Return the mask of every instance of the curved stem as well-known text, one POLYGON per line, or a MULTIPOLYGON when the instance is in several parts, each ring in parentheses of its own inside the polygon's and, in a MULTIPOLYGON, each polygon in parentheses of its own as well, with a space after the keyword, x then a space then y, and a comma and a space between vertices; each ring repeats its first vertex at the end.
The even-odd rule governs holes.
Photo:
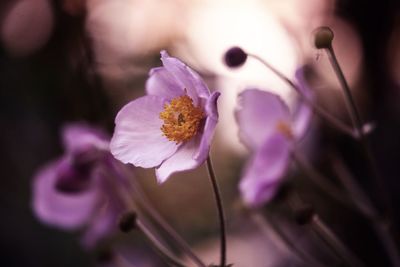
POLYGON ((292 253, 301 261, 308 266, 313 267, 325 267, 326 265, 313 258, 312 256, 307 254, 303 251, 297 247, 295 241, 291 240, 281 229, 276 222, 270 219, 268 220, 263 216, 250 210, 250 218, 256 226, 258 226, 263 234, 270 238, 268 231, 268 229, 272 229, 283 243, 287 249, 292 253))
POLYGON ((206 267, 205 263, 192 251, 190 247, 186 242, 168 223, 154 208, 146 197, 138 184, 139 183, 135 183, 136 191, 141 199, 139 200, 140 204, 144 209, 147 214, 171 237, 197 266, 202 267, 206 267))
MULTIPOLYGON (((367 137, 363 131, 363 122, 361 118, 360 113, 356 105, 349 86, 337 59, 333 47, 329 46, 326 50, 335 73, 344 92, 346 104, 354 125, 357 131, 357 135, 359 135, 359 143, 364 154, 373 177, 378 188, 378 193, 386 208, 386 213, 390 220, 393 221, 392 208, 390 201, 387 196, 384 181, 380 175, 378 168, 367 137)), ((375 224, 374 225, 384 244, 388 255, 394 266, 400 266, 400 257, 397 246, 390 236, 389 237, 383 233, 391 230, 375 224), (393 246, 397 247, 394 250, 393 246)))
MULTIPOLYGON (((311 228, 324 243, 335 253, 338 258, 349 266, 360 267, 364 265, 340 239, 322 220, 316 212, 314 211, 310 218, 309 224, 311 228)), ((294 212, 298 212, 306 205, 298 194, 294 194, 293 197, 296 199, 289 199, 288 202, 289 206, 293 209, 294 212)))
POLYGON ((294 151, 292 153, 292 157, 299 167, 313 183, 333 199, 342 204, 350 208, 355 209, 357 208, 350 200, 347 195, 344 195, 342 191, 337 187, 333 184, 329 182, 329 180, 312 167, 310 163, 302 156, 294 151))
POLYGON ((208 156, 206 161, 207 163, 207 168, 210 180, 212 185, 215 198, 218 212, 220 229, 220 266, 218 267, 225 267, 226 265, 226 239, 225 218, 222 202, 221 195, 216 178, 213 167, 211 161, 210 156, 208 156))
POLYGON ((365 134, 363 130, 363 123, 360 114, 356 105, 349 86, 345 78, 342 70, 339 64, 332 46, 331 46, 325 50, 329 57, 332 66, 342 88, 344 94, 347 107, 349 113, 357 132, 357 134, 359 137, 360 144, 365 155, 374 178, 376 183, 379 188, 380 197, 385 203, 387 209, 387 212, 391 212, 391 209, 389 201, 386 196, 385 191, 385 187, 377 169, 377 165, 370 147, 369 143, 365 134))
POLYGON ((359 208, 363 213, 370 221, 376 233, 382 244, 385 248, 394 266, 400 266, 400 261, 397 249, 396 244, 385 221, 381 218, 379 214, 366 195, 363 190, 353 177, 342 161, 337 158, 333 162, 334 170, 338 172, 338 176, 345 187, 348 191, 350 196, 354 199, 354 201, 359 207, 359 208))
POLYGON ((317 115, 326 120, 334 127, 340 131, 354 138, 357 138, 357 136, 352 129, 332 115, 327 111, 317 105, 302 92, 295 83, 294 83, 282 73, 276 69, 266 61, 260 57, 256 55, 247 53, 249 57, 251 57, 255 59, 264 65, 296 91, 305 103, 310 106, 317 115))
POLYGON ((115 169, 118 174, 127 178, 128 182, 128 187, 135 194, 132 194, 139 206, 143 208, 144 212, 163 229, 168 236, 177 244, 198 267, 206 267, 205 263, 192 251, 190 247, 186 242, 168 223, 156 210, 152 205, 151 202, 146 195, 142 187, 139 182, 134 179, 129 179, 129 170, 124 166, 123 170, 115 169), (120 172, 123 171, 123 173, 120 172))
POLYGON ((317 234, 337 255, 340 258, 350 266, 364 266, 351 252, 344 244, 328 226, 321 220, 317 214, 313 215, 312 223, 313 229, 317 234))
POLYGON ((183 263, 172 254, 153 234, 145 225, 141 220, 137 219, 136 224, 136 225, 143 233, 149 240, 154 247, 166 261, 167 261, 173 265, 179 267, 185 267, 187 266, 183 263))

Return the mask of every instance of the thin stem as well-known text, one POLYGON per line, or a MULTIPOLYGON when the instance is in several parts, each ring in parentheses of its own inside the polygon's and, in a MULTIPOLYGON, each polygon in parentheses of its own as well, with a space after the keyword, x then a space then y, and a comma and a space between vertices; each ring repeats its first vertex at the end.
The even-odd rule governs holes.
POLYGON ((342 191, 333 184, 329 182, 329 180, 312 167, 307 161, 304 157, 294 151, 292 153, 292 157, 299 167, 313 183, 333 199, 342 204, 352 209, 356 208, 346 195, 344 195, 342 191))
POLYGON ((380 176, 377 167, 377 165, 366 136, 363 130, 363 123, 359 112, 346 79, 336 57, 334 50, 331 45, 326 51, 329 57, 332 66, 341 86, 343 91, 345 95, 345 99, 348 110, 359 137, 360 144, 368 162, 369 166, 379 190, 380 196, 386 206, 388 213, 391 213, 391 206, 389 201, 386 196, 385 191, 385 187, 383 179, 380 176))
MULTIPOLYGON (((386 213, 391 222, 393 221, 392 208, 386 193, 384 181, 380 175, 376 162, 366 135, 363 131, 363 123, 346 79, 336 57, 333 47, 329 46, 326 50, 335 73, 344 92, 347 106, 355 127, 359 136, 360 145, 363 151, 369 166, 378 189, 378 193, 386 208, 386 213)), ((400 266, 400 256, 397 248, 393 249, 392 245, 397 247, 395 243, 389 244, 386 237, 382 240, 386 245, 387 252, 394 266, 400 266)), ((384 228, 377 226, 378 234, 383 236, 383 233, 390 230, 385 226, 384 228), (381 230, 386 229, 388 230, 381 230)))
POLYGON ((361 117, 356 105, 350 89, 348 84, 340 67, 336 57, 332 45, 331 47, 326 49, 326 51, 328 55, 332 66, 341 86, 345 95, 345 99, 347 107, 348 110, 356 130, 358 135, 362 138, 365 136, 362 130, 363 125, 361 117))
POLYGON ((352 176, 344 164, 340 159, 336 159, 333 161, 334 169, 338 172, 338 176, 341 180, 345 187, 349 192, 351 197, 353 197, 355 202, 366 217, 370 220, 375 231, 382 244, 385 248, 387 253, 391 260, 394 265, 392 266, 400 266, 400 260, 397 249, 395 241, 394 241, 387 224, 380 216, 362 189, 352 176))
POLYGON ((317 214, 313 215, 312 223, 313 229, 317 234, 335 253, 335 254, 350 266, 364 266, 348 248, 344 244, 326 224, 321 220, 317 214))
POLYGON ((333 198, 351 208, 355 208, 359 212, 365 216, 370 220, 375 231, 382 244, 385 248, 391 260, 395 265, 393 266, 400 266, 400 261, 395 243, 387 225, 380 217, 378 213, 361 188, 344 165, 344 163, 338 159, 333 160, 333 168, 344 187, 348 191, 348 195, 353 202, 349 202, 348 197, 335 191, 338 189, 331 184, 326 183, 327 179, 313 169, 299 154, 293 153, 293 157, 298 164, 308 176, 314 182, 322 189, 333 198))
POLYGON ((216 178, 212 164, 211 160, 210 155, 209 155, 206 160, 207 164, 208 175, 210 179, 212 186, 214 194, 218 212, 220 229, 220 267, 225 267, 226 265, 226 238, 225 219, 221 195, 216 178))
POLYGON ((296 243, 289 238, 272 219, 268 220, 263 216, 250 210, 250 218, 256 226, 260 228, 261 232, 267 237, 270 238, 269 229, 272 229, 275 233, 275 234, 289 251, 295 255, 298 259, 308 266, 313 267, 325 267, 326 265, 321 263, 316 259, 315 259, 310 255, 307 254, 296 246, 296 243))
POLYGON ((372 204, 369 199, 364 192, 364 191, 357 182, 346 167, 341 159, 335 157, 332 161, 333 168, 332 168, 338 178, 348 192, 350 197, 361 212, 365 216, 372 220, 376 220, 379 216, 379 215, 372 204))
POLYGON ((160 254, 160 255, 164 257, 166 261, 167 261, 175 266, 180 267, 185 267, 187 266, 183 263, 172 254, 153 234, 146 226, 141 220, 137 219, 136 224, 136 225, 143 233, 149 240, 151 243, 160 254))
POLYGON ((276 69, 266 61, 260 57, 256 55, 247 53, 249 57, 251 57, 255 59, 261 63, 269 69, 280 78, 296 91, 305 103, 311 107, 317 115, 326 120, 334 127, 340 131, 354 138, 357 138, 357 136, 352 129, 332 115, 327 111, 323 109, 317 105, 303 93, 301 89, 294 83, 282 73, 276 69))
MULTIPOLYGON (((140 183, 134 179, 127 179, 129 182, 128 187, 135 193, 132 194, 139 206, 143 208, 144 212, 163 229, 168 236, 177 244, 198 267, 206 267, 206 264, 192 251, 190 247, 186 242, 168 223, 155 209, 151 204, 151 202, 146 195, 140 183)), ((118 174, 127 178, 129 177, 127 168, 124 168, 122 174, 120 169, 114 169, 118 174)))
POLYGON ((188 256, 197 266, 202 267, 206 267, 205 263, 192 251, 190 247, 182 237, 175 231, 159 213, 155 210, 146 197, 143 192, 138 192, 142 190, 137 185, 139 183, 136 183, 136 192, 137 192, 143 200, 139 200, 141 206, 144 207, 145 212, 165 231, 188 256))
MULTIPOLYGON (((364 265, 351 251, 336 235, 320 218, 318 214, 314 212, 309 219, 311 219, 309 223, 312 229, 317 235, 336 255, 340 259, 349 266, 360 267, 364 265)), ((295 212, 299 212, 305 204, 298 194, 294 194, 295 199, 289 199, 289 205, 295 212)))

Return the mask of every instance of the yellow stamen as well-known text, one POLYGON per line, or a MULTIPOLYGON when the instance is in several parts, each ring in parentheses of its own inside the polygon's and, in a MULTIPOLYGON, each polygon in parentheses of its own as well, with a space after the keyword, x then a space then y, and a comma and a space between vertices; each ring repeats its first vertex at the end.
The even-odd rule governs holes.
POLYGON ((204 115, 202 108, 193 106, 193 101, 188 95, 182 95, 184 96, 177 97, 171 100, 170 104, 165 104, 164 109, 159 116, 164 122, 161 128, 163 135, 167 137, 171 141, 178 143, 186 141, 190 139, 197 133, 202 119, 203 119, 204 115))
POLYGON ((276 127, 277 131, 281 133, 287 137, 287 138, 292 139, 294 137, 293 132, 290 126, 287 122, 283 121, 278 121, 278 124, 277 122, 276 127))

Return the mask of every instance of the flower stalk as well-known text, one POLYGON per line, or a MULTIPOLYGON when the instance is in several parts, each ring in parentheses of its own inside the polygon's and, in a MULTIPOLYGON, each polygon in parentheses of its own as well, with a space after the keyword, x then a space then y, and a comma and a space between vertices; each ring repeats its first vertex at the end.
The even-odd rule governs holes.
POLYGON ((226 265, 226 239, 225 218, 222 201, 220 190, 217 181, 211 160, 210 155, 209 155, 206 160, 207 164, 207 168, 210 180, 213 190, 217 207, 219 220, 220 230, 220 267, 225 267, 226 265))
MULTIPOLYGON (((384 181, 380 175, 378 170, 376 161, 373 154, 367 137, 363 131, 363 122, 359 111, 352 95, 350 88, 337 59, 332 44, 325 48, 331 64, 342 88, 344 94, 347 107, 355 128, 359 137, 359 143, 364 154, 373 177, 378 188, 378 192, 383 203, 386 207, 386 212, 391 222, 392 220, 392 210, 390 202, 387 197, 384 181)), ((379 222, 372 220, 375 229, 380 239, 383 244, 390 259, 394 266, 400 266, 400 258, 396 244, 393 240, 390 233, 390 227, 384 226, 379 222)))
POLYGON ((303 263, 307 266, 314 267, 323 267, 327 265, 319 262, 319 260, 308 254, 296 246, 296 242, 290 239, 287 235, 278 225, 278 224, 271 219, 267 220, 263 215, 258 212, 254 212, 253 210, 249 210, 250 219, 261 231, 269 240, 271 238, 270 229, 272 229, 275 234, 288 250, 292 253, 303 263))
POLYGON ((174 266, 181 267, 185 267, 187 266, 183 263, 170 252, 168 248, 159 241, 156 236, 153 235, 153 234, 141 220, 137 219, 136 224, 137 228, 148 238, 150 242, 165 260, 174 266))
MULTIPOLYGON (((129 191, 133 192, 132 196, 134 199, 137 206, 143 210, 150 218, 152 220, 167 234, 176 245, 180 247, 185 254, 199 267, 206 267, 202 260, 192 251, 190 247, 186 242, 168 223, 158 212, 151 204, 142 187, 139 182, 134 179, 127 179, 129 191)), ((129 176, 129 171, 126 166, 123 170, 116 170, 120 176, 129 176)))
POLYGON ((340 260, 348 266, 357 267, 365 266, 340 239, 323 221, 315 211, 312 207, 307 206, 297 194, 293 194, 295 199, 288 199, 288 203, 295 213, 296 217, 304 217, 301 222, 301 224, 308 224, 311 228, 316 234, 334 253, 340 260), (306 216, 305 217, 303 213, 305 212, 306 216))

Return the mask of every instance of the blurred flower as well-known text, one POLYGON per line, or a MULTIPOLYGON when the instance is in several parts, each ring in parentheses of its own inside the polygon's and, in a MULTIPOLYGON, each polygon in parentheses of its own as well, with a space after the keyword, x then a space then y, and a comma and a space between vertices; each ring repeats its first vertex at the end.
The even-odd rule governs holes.
POLYGON ((119 186, 126 185, 126 180, 118 172, 122 165, 112 157, 109 151, 109 141, 105 134, 99 130, 85 125, 73 124, 64 128, 62 133, 63 141, 66 152, 62 157, 48 164, 35 175, 33 186, 33 208, 36 215, 42 222, 67 230, 84 229, 83 240, 83 245, 89 248, 94 246, 98 240, 111 233, 116 226, 117 217, 124 208, 124 204, 116 191, 119 186))
POLYGON ((212 94, 197 73, 177 59, 169 56, 166 52, 162 51, 160 56, 164 66, 152 69, 146 85, 147 95, 132 101, 123 107, 119 112, 115 120, 116 126, 110 147, 113 155, 122 162, 145 168, 156 167, 156 175, 159 182, 164 182, 172 173, 196 168, 206 160, 214 130, 218 120, 218 115, 216 102, 220 94, 216 91, 212 94))
MULTIPOLYGON (((311 109, 306 105, 301 103, 294 115, 290 114, 289 109, 279 96, 268 92, 255 89, 247 89, 239 95, 239 106, 236 111, 235 115, 239 126, 239 137, 242 143, 253 152, 252 157, 245 168, 244 174, 239 186, 243 198, 246 204, 252 206, 258 206, 270 200, 274 195, 289 165, 290 152, 295 142, 303 136, 308 126, 311 116, 311 109)), ((301 71, 296 73, 300 88, 305 94, 309 94, 309 90, 305 86, 301 71)))

